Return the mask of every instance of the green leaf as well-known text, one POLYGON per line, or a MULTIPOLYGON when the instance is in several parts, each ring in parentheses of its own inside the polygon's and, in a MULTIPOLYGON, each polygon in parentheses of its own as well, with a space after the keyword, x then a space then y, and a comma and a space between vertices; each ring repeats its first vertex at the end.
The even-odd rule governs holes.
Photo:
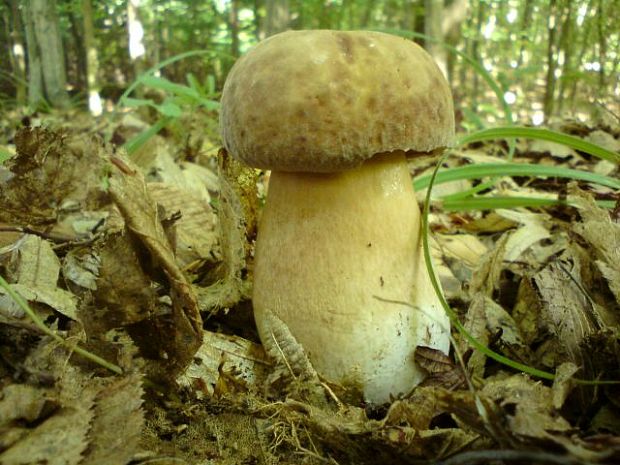
MULTIPOLYGON (((490 163, 486 164, 475 164, 440 170, 435 178, 437 184, 459 180, 468 179, 477 179, 487 177, 516 176, 541 177, 560 177, 585 181, 616 189, 620 189, 620 180, 590 172, 566 168, 533 164, 507 163, 490 163)), ((421 190, 428 187, 432 176, 426 175, 415 179, 413 184, 415 190, 421 190)))
POLYGON ((14 156, 15 155, 5 149, 0 147, 0 165, 1 165, 6 161, 14 156))
POLYGON ((186 86, 174 83, 164 78, 146 75, 140 78, 140 82, 147 86, 160 90, 168 94, 184 97, 192 100, 196 100, 200 99, 200 94, 195 90, 186 86))
POLYGON ((136 108, 144 106, 153 106, 155 105, 153 101, 149 99, 144 99, 126 98, 124 102, 124 105, 128 107, 136 108))
POLYGON ((165 60, 159 63, 151 68, 145 72, 129 86, 120 98, 119 103, 123 106, 125 101, 128 97, 135 89, 141 82, 141 79, 146 76, 152 75, 160 69, 168 65, 180 60, 191 57, 195 56, 204 55, 211 55, 214 53, 212 51, 204 50, 193 50, 176 55, 165 60))
POLYGON ((156 122, 154 125, 144 131, 133 138, 126 142, 123 146, 129 155, 131 155, 170 122, 172 118, 164 117, 156 122))
POLYGON ((554 131, 548 129, 511 126, 485 129, 469 134, 463 137, 458 141, 457 145, 463 145, 468 143, 496 139, 513 138, 517 137, 524 138, 529 138, 549 141, 565 145, 572 148, 597 157, 603 159, 616 163, 620 163, 620 154, 615 153, 597 145, 576 137, 554 131))
POLYGON ((155 106, 161 114, 167 117, 173 118, 177 118, 182 116, 183 112, 181 108, 177 104, 170 100, 166 100, 160 105, 155 106))

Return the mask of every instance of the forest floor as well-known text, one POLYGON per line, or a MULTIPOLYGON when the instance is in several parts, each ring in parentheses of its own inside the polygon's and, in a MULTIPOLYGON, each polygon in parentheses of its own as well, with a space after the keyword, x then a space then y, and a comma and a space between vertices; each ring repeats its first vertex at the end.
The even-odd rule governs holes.
MULTIPOLYGON (((350 399, 341 388, 265 355, 253 324, 250 299, 253 243, 265 189, 265 175, 236 163, 205 136, 199 119, 182 122, 183 131, 163 131, 128 157, 116 147, 147 127, 135 114, 118 113, 95 121, 81 112, 47 115, 43 130, 35 117, 24 119, 17 130, 18 115, 3 116, 0 146, 15 155, 0 167, 0 274, 11 286, 0 286, 0 464, 16 464, 320 464, 436 463, 449 464, 500 463, 620 463, 620 386, 583 380, 620 381, 620 199, 613 189, 557 178, 501 177, 494 188, 504 196, 570 199, 566 204, 541 208, 447 211, 435 200, 430 215, 432 256, 446 297, 471 336, 506 357, 556 377, 547 379, 516 371, 471 348, 456 330, 450 357, 419 348, 415 359, 430 375, 407 397, 376 409, 350 399), (611 210, 596 204, 602 200, 617 202, 611 210)), ((618 178, 619 166, 553 143, 517 140, 515 161, 580 169, 618 178)), ((620 153, 620 125, 560 121, 553 128, 620 153)), ((449 166, 506 160, 505 141, 454 148, 449 166)), ((437 185, 434 194, 445 195, 470 189, 476 180, 437 185)), ((417 159, 411 166, 414 177, 432 171, 436 158, 417 159)))

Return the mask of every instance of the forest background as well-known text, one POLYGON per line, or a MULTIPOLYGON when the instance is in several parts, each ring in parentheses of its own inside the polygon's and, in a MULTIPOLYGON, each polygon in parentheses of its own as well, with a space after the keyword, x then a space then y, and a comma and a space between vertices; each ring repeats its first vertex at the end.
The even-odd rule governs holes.
MULTIPOLYGON (((29 107, 30 111, 55 107, 88 106, 95 115, 112 108, 129 85, 145 71, 171 57, 191 51, 203 51, 158 69, 155 76, 204 91, 215 100, 235 59, 264 37, 288 29, 371 29, 417 36, 447 73, 454 93, 460 129, 472 130, 506 119, 505 108, 510 108, 514 123, 540 125, 555 117, 586 119, 620 115, 620 0, 483 0, 479 1, 405 0, 251 0, 184 1, 172 0, 3 0, 0 4, 0 83, 0 109, 29 107), (486 71, 502 91, 493 93, 483 78, 486 71), (505 102, 497 102, 498 93, 505 102)), ((146 86, 139 87, 133 96, 142 96, 146 86)))

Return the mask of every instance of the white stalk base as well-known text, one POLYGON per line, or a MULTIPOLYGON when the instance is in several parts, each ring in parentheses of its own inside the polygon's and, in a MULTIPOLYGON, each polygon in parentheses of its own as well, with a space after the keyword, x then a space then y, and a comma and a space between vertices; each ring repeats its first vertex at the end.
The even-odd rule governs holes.
POLYGON ((260 224, 255 257, 253 302, 256 322, 262 341, 272 338, 263 323, 265 312, 273 312, 285 322, 321 376, 336 383, 361 387, 366 401, 376 404, 389 401, 391 396, 407 393, 424 378, 424 372, 413 362, 416 345, 433 347, 447 353, 449 349, 449 321, 436 297, 427 274, 421 249, 420 216, 404 154, 396 152, 375 157, 359 168, 341 173, 325 174, 273 172, 270 179, 268 197, 260 224))

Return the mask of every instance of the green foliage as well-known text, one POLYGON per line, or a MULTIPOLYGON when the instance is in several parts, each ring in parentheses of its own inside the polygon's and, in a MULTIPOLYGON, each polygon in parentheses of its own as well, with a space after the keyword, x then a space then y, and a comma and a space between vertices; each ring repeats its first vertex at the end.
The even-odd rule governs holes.
POLYGON ((200 83, 196 77, 191 73, 186 76, 187 85, 177 84, 165 78, 156 76, 157 72, 164 67, 183 59, 210 53, 206 51, 191 51, 173 57, 158 64, 141 75, 125 92, 118 103, 132 108, 149 107, 155 110, 159 116, 158 120, 149 128, 128 141, 124 147, 130 155, 134 152, 162 129, 174 123, 185 114, 196 111, 201 108, 209 112, 217 112, 219 108, 218 94, 216 90, 214 77, 210 74, 204 83, 200 83), (128 96, 141 86, 148 90, 156 91, 161 100, 159 101, 154 98, 132 98, 128 96))

